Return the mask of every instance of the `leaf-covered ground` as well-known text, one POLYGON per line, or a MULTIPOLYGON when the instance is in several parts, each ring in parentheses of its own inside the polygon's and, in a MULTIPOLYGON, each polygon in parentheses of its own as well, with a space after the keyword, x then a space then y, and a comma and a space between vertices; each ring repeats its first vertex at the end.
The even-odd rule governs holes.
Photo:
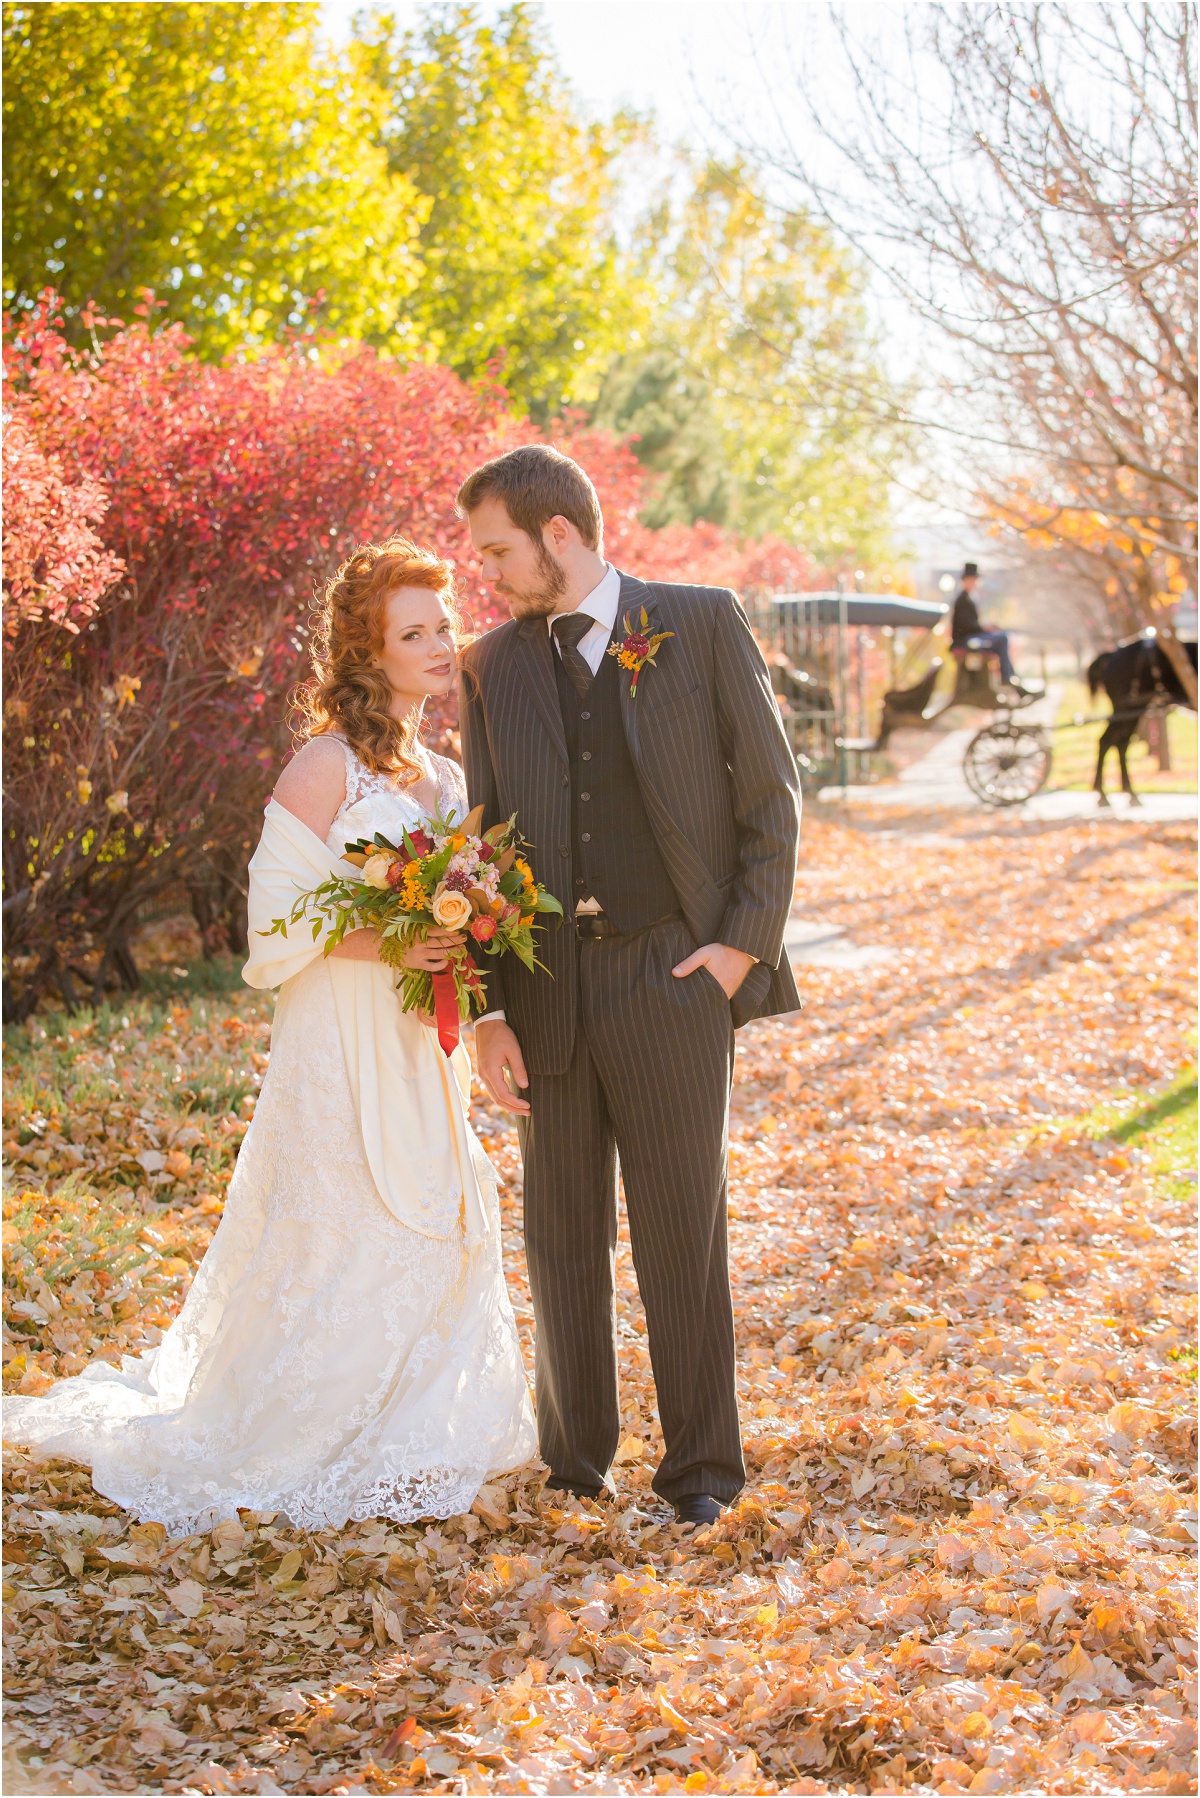
MULTIPOLYGON (((748 1487, 741 1503, 705 1537, 679 1532, 648 1489, 658 1439, 643 1316, 623 1248, 619 1321, 626 1426, 612 1504, 544 1505, 536 1466, 485 1490, 472 1515, 421 1529, 372 1524, 311 1535, 251 1512, 203 1537, 174 1542, 94 1496, 85 1470, 7 1455, 8 1792, 763 1792, 767 1791, 1186 1792, 1194 1790, 1192 1182, 1195 1092, 1190 1060, 1194 830, 1101 822, 1042 827, 961 814, 951 821, 893 815, 807 822, 799 909, 891 952, 865 968, 804 968, 805 1014, 741 1033, 732 1148, 732 1233, 748 1487)), ((38 1391, 55 1375, 159 1340, 209 1239, 269 1051, 269 1005, 249 993, 175 1000, 143 1000, 81 1019, 37 1018, 9 1041, 6 1387, 38 1391)), ((519 1167, 511 1134, 482 1108, 476 1118, 505 1177, 510 1274, 525 1335, 531 1327, 519 1240, 519 1167)))

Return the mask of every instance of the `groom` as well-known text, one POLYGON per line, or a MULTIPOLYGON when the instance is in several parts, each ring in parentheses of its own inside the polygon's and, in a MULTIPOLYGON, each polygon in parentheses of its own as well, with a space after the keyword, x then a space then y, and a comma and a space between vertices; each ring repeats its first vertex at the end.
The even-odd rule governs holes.
MULTIPOLYGON (((743 1486, 726 1229, 728 1110, 736 1025, 797 1008, 800 999, 781 946, 795 879, 800 803, 796 769, 783 733, 765 664, 734 594, 727 589, 643 582, 602 559, 603 520, 594 487, 579 465, 546 445, 524 445, 476 470, 457 495, 487 582, 507 605, 513 620, 476 640, 463 655, 462 737, 470 803, 485 806, 485 827, 515 812, 539 877, 564 904, 565 925, 544 935, 538 954, 553 975, 486 960, 487 1004, 476 1033, 479 1075, 497 1105, 524 1118, 524 1229, 537 1329, 536 1386, 540 1447, 554 1490, 593 1498, 601 1493, 620 1435, 613 1297, 619 1159, 666 1450, 652 1483, 685 1523, 710 1523, 743 1486), (644 606, 647 636, 664 638, 637 676, 611 652, 640 631, 644 606)), ((635 642, 625 655, 636 666, 646 651, 635 642)))

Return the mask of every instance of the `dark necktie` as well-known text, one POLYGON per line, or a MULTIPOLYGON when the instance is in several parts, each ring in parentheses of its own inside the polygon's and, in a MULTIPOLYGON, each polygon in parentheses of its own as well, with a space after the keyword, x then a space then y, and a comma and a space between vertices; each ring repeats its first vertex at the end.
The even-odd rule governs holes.
POLYGON ((595 625, 595 619, 586 614, 573 613, 554 618, 552 630, 560 651, 564 668, 577 694, 582 698, 587 692, 593 680, 592 670, 580 650, 579 645, 582 639, 595 625))

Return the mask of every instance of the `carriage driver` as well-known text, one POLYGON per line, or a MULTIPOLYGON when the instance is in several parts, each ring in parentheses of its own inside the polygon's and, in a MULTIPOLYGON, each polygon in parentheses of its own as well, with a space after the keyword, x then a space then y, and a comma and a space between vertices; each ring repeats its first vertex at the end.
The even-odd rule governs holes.
POLYGON ((954 602, 951 624, 951 649, 956 650, 971 647, 983 648, 997 655, 1002 683, 1021 692, 1021 683, 1015 678, 1010 655, 1008 634, 1005 630, 985 627, 981 623, 973 595, 979 580, 978 564, 969 560, 964 564, 959 591, 954 602))

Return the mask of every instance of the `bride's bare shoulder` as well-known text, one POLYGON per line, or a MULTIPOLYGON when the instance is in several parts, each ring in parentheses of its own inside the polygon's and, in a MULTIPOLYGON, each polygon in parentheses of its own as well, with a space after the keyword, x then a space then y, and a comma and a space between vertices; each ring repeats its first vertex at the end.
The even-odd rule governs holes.
POLYGON ((282 771, 276 784, 273 795, 277 802, 323 838, 328 831, 339 808, 346 797, 346 755, 341 741, 328 735, 313 738, 302 747, 282 771))

